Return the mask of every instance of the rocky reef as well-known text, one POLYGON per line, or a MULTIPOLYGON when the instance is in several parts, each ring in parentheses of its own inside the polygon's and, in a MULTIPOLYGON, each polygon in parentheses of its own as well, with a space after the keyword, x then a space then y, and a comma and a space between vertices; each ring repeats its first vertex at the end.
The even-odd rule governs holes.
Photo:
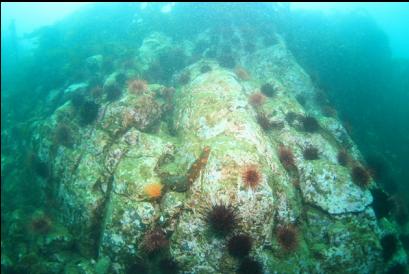
MULTIPOLYGON (((40 180, 41 193, 57 213, 51 217, 40 211, 28 217, 18 211, 10 213, 7 234, 8 242, 2 236, 2 270, 14 266, 35 273, 180 273, 234 273, 248 270, 242 273, 379 273, 398 264, 405 265, 408 260, 401 241, 396 236, 394 253, 385 261, 385 244, 381 240, 387 235, 399 235, 400 231, 394 220, 376 218, 371 190, 379 188, 370 176, 366 184, 357 184, 352 173, 354 166, 363 164, 362 156, 337 116, 322 116, 319 104, 314 99, 319 90, 294 58, 280 35, 274 32, 270 44, 255 39, 252 47, 234 49, 218 59, 211 57, 212 48, 193 58, 193 47, 212 39, 216 34, 210 30, 200 34, 192 41, 185 41, 175 49, 171 38, 162 33, 152 33, 145 38, 133 58, 137 61, 128 69, 119 68, 105 76, 99 92, 103 93, 107 86, 117 85, 120 91, 112 101, 112 94, 94 95, 95 89, 89 82, 73 83, 61 92, 67 99, 47 117, 30 123, 32 134, 31 140, 38 160, 50 168, 40 180), (166 65, 165 60, 180 69, 164 78, 156 68, 166 65), (89 105, 70 99, 74 93, 94 102, 95 115, 89 105), (146 82, 127 86, 121 76, 130 82, 147 74, 146 82), (350 159, 344 166, 339 163, 339 153, 343 149, 350 159), (224 225, 223 234, 215 231, 215 220, 224 225), (315 147, 314 157, 305 157, 304 150, 315 147), (19 245, 10 244, 26 239, 26 230, 31 232, 30 239, 19 245), (244 242, 228 242, 240 234, 244 242), (262 100, 251 99, 255 93, 261 93, 262 100), (188 63, 169 58, 182 58, 191 58, 188 63), (23 224, 31 218, 31 226, 23 224)), ((246 31, 234 28, 228 31, 240 41, 244 41, 246 31)), ((104 56, 98 55, 86 59, 103 62, 104 56)))

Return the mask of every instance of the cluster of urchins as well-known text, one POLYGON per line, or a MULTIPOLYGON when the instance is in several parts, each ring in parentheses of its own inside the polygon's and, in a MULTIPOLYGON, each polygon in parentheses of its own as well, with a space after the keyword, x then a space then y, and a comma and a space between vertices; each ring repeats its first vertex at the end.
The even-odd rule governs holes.
MULTIPOLYGON (((210 206, 208 206, 206 211, 203 215, 205 220, 213 234, 219 237, 226 237, 232 234, 232 235, 227 241, 227 252, 233 257, 239 260, 239 266, 236 273, 245 273, 250 274, 263 273, 263 268, 260 262, 249 256, 251 250, 253 245, 253 239, 246 233, 236 231, 239 230, 240 219, 237 208, 229 204, 221 203, 217 203, 210 206)), ((296 228, 291 225, 285 225, 277 227, 276 231, 276 237, 278 242, 285 251, 294 251, 298 245, 298 233, 296 228)), ((262 175, 257 165, 249 165, 244 168, 242 175, 242 181, 247 188, 255 188, 262 182, 262 175)))
MULTIPOLYGON (((249 234, 240 232, 234 232, 238 230, 240 221, 237 210, 236 208, 228 204, 219 203, 211 206, 204 216, 205 220, 213 234, 219 237, 226 237, 231 234, 233 234, 227 241, 227 250, 230 255, 239 260, 239 265, 237 269, 237 273, 256 274, 263 273, 263 268, 261 263, 250 256, 250 254, 254 241, 249 234)), ((289 225, 287 226, 279 226, 276 230, 275 234, 278 242, 285 251, 294 251, 298 245, 298 234, 297 229, 293 226, 289 225)))
MULTIPOLYGON (((351 177, 354 183, 362 187, 367 187, 370 183, 371 179, 370 172, 362 165, 352 160, 345 149, 341 149, 338 153, 337 158, 339 164, 345 166, 351 166, 351 177)), ((297 119, 301 124, 302 130, 309 133, 313 133, 318 132, 321 128, 316 118, 309 116, 300 116, 293 112, 289 112, 286 116, 286 120, 290 125, 297 119)), ((259 92, 253 93, 249 98, 249 103, 257 109, 266 102, 266 97, 271 97, 276 93, 276 89, 274 85, 267 83, 262 85, 259 92)), ((291 171, 296 170, 294 156, 290 148, 284 146, 280 146, 279 151, 279 157, 281 162, 287 171, 291 171)), ((319 159, 319 151, 316 147, 309 145, 303 149, 303 156, 305 160, 315 160, 319 159)), ((257 120, 261 127, 266 130, 271 129, 273 126, 265 113, 258 111, 257 120)))
MULTIPOLYGON (((239 265, 237 269, 237 273, 255 274, 263 273, 263 268, 261 263, 250 256, 250 253, 254 242, 250 235, 242 232, 238 232, 240 225, 240 220, 237 208, 230 204, 220 203, 205 206, 205 212, 202 213, 203 219, 207 224, 211 233, 217 237, 229 238, 226 244, 228 253, 239 261, 239 265)), ((166 251, 169 246, 169 241, 165 233, 160 228, 156 228, 146 233, 142 241, 141 246, 144 252, 151 256, 166 251)), ((277 241, 285 252, 294 251, 298 246, 298 232, 294 225, 282 225, 277 228, 275 233, 277 241)), ((254 189, 262 182, 262 175, 257 165, 248 165, 243 168, 242 181, 246 187, 254 189)), ((159 261, 159 269, 164 273, 177 273, 179 268, 176 262, 168 256, 164 258, 159 261), (165 271, 162 266, 167 265, 165 271)), ((132 265, 131 271, 141 268, 143 264, 132 265)))

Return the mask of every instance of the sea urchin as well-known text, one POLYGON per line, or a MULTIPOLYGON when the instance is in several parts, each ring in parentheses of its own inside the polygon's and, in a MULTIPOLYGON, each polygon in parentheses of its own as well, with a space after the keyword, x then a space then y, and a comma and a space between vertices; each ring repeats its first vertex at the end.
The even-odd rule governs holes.
POLYGON ((262 274, 263 272, 263 268, 261 264, 257 261, 253 259, 249 258, 245 258, 240 264, 239 268, 237 269, 237 273, 242 274, 262 274))
POLYGON ((304 149, 303 154, 305 160, 317 160, 319 157, 319 153, 317 148, 313 146, 309 146, 304 149))
POLYGON ((280 161, 284 167, 285 169, 289 170, 295 167, 294 156, 291 150, 290 149, 283 146, 280 146, 279 151, 279 157, 280 161))
POLYGON ((301 121, 303 126, 304 131, 308 132, 313 133, 319 130, 320 127, 318 122, 314 117, 310 116, 305 116, 307 117, 303 117, 301 121))
POLYGON ((227 246, 229 254, 234 257, 238 258, 242 258, 248 255, 251 249, 252 245, 252 240, 249 235, 244 234, 240 234, 232 237, 228 242, 227 246))
POLYGON ((348 164, 349 160, 349 156, 346 150, 344 149, 342 149, 338 152, 337 156, 337 160, 340 165, 345 166, 348 164))
POLYGON ((147 82, 144 80, 138 79, 134 79, 128 83, 128 91, 130 92, 138 95, 143 93, 147 90, 148 86, 147 82))
POLYGON ((142 242, 142 247, 145 252, 149 254, 152 254, 164 249, 168 246, 169 242, 165 234, 161 229, 157 228, 155 228, 144 235, 142 242))
POLYGON ((292 226, 280 226, 276 231, 277 240, 284 250, 289 251, 293 251, 297 248, 298 244, 298 233, 296 229, 292 226))
POLYGON ((252 94, 251 94, 249 98, 249 103, 254 107, 258 107, 265 103, 266 97, 260 92, 256 92, 252 94))
POLYGON ((262 179, 262 175, 257 166, 255 165, 249 165, 245 167, 242 174, 242 179, 245 186, 254 189, 260 184, 262 179))
POLYGON ((359 165, 355 165, 352 169, 351 174, 352 179, 354 183, 362 187, 365 187, 369 185, 370 181, 370 175, 368 171, 363 167, 359 165))
POLYGON ((43 235, 47 234, 51 231, 53 226, 52 222, 50 218, 44 215, 40 215, 42 216, 37 216, 32 219, 30 223, 30 229, 34 234, 38 234, 43 235))
POLYGON ((276 91, 275 87, 271 84, 269 83, 265 83, 267 84, 263 84, 260 89, 262 93, 268 97, 272 97, 276 91))
POLYGON ((217 235, 224 236, 234 230, 238 223, 238 219, 236 210, 232 205, 228 205, 221 203, 213 205, 207 213, 205 217, 208 224, 213 232, 217 235))

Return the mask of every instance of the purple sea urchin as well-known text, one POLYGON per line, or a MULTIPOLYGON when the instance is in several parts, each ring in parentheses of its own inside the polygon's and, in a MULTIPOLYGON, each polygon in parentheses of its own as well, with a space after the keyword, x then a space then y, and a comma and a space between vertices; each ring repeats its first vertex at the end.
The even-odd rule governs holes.
POLYGON ((52 222, 50 218, 44 215, 40 215, 42 216, 37 216, 32 219, 29 226, 30 226, 30 232, 31 230, 34 234, 38 234, 43 235, 47 234, 51 231, 53 226, 52 222))
POLYGON ((79 112, 81 119, 81 123, 84 125, 88 125, 92 123, 97 119, 99 111, 100 105, 96 103, 93 101, 85 101, 82 105, 79 112))
POLYGON ((116 84, 112 84, 104 87, 104 90, 106 94, 106 99, 109 101, 114 101, 120 98, 122 94, 122 91, 120 87, 116 84))
POLYGON ((227 246, 229 254, 234 257, 238 258, 242 258, 248 255, 251 249, 252 245, 252 239, 246 234, 240 234, 232 237, 228 242, 227 246))
POLYGON ((57 127, 54 134, 54 141, 56 144, 64 146, 68 148, 72 148, 74 143, 72 132, 71 128, 67 125, 63 123, 59 123, 57 127))
POLYGON ((349 156, 346 150, 343 149, 339 151, 337 155, 337 160, 339 164, 343 166, 347 166, 347 165, 349 161, 349 156))
POLYGON ((237 273, 242 274, 261 274, 263 273, 263 269, 261 263, 250 258, 246 258, 242 261, 241 262, 239 268, 237 269, 237 273))
POLYGON ((165 274, 175 274, 179 273, 179 266, 176 261, 175 261, 171 258, 165 258, 159 261, 159 263, 160 273, 165 274))
POLYGON ((222 236, 226 235, 234 230, 238 223, 238 219, 236 210, 231 205, 227 205, 222 203, 213 205, 212 206, 206 215, 206 220, 211 230, 216 234, 222 236))
POLYGON ((352 169, 351 174, 352 179, 354 183, 362 187, 366 187, 369 185, 370 181, 370 175, 368 171, 363 167, 359 165, 355 165, 352 169))
POLYGON ((263 112, 257 114, 257 121, 259 125, 264 129, 262 130, 266 130, 266 131, 272 128, 272 124, 267 116, 264 112, 263 112))
POLYGON ((260 89, 262 93, 268 97, 272 97, 276 91, 274 86, 272 84, 268 83, 264 84, 263 84, 260 89))
POLYGON ((303 126, 303 130, 307 132, 313 133, 319 130, 320 127, 318 122, 315 117, 309 116, 305 116, 307 117, 303 117, 301 120, 303 126))
POLYGON ((282 226, 277 229, 276 232, 277 241, 285 251, 294 251, 298 246, 298 233, 295 227, 294 227, 290 225, 286 226, 282 226))
POLYGON ((313 146, 309 146, 305 148, 303 152, 303 156, 305 160, 315 160, 319 158, 319 153, 317 148, 313 146))

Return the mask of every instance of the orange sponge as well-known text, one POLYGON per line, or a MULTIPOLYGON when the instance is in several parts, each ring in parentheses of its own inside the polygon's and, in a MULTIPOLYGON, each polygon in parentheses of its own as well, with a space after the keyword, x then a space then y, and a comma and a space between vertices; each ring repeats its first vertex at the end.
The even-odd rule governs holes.
POLYGON ((147 185, 144 187, 144 191, 147 196, 152 199, 156 199, 160 197, 162 194, 162 190, 163 186, 162 184, 158 182, 159 183, 154 182, 156 183, 151 183, 147 185))

